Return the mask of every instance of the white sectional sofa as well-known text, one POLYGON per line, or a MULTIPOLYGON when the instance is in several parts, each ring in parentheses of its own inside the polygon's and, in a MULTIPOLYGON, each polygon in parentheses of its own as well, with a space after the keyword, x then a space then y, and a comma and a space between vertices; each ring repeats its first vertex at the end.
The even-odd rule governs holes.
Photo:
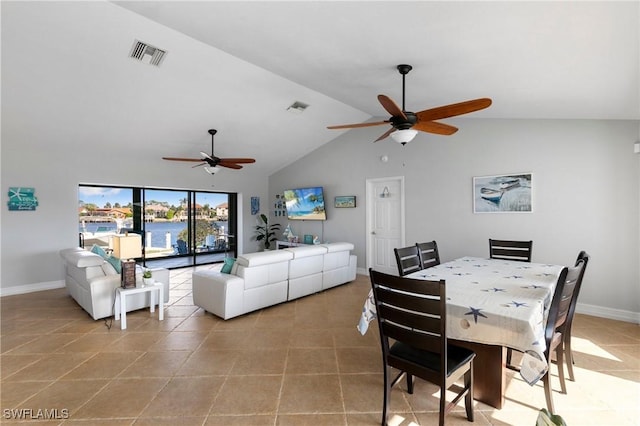
POLYGON ((352 243, 332 243, 317 245, 306 245, 278 250, 239 255, 230 274, 225 274, 217 271, 205 270, 194 271, 192 278, 194 304, 224 319, 231 318, 266 307, 292 300, 355 280, 357 259, 355 255, 349 254, 354 247, 352 243))
MULTIPOLYGON (((114 267, 99 255, 81 248, 64 249, 59 252, 64 261, 65 271, 65 282, 67 290, 76 302, 96 320, 114 315, 115 289, 120 286, 121 277, 114 267)), ((134 294, 127 297, 127 311, 132 311, 150 306, 150 293, 134 294)), ((154 280, 161 283, 164 287, 164 304, 169 301, 169 284, 170 276, 168 268, 151 269, 154 280)), ((136 282, 142 282, 141 271, 139 271, 136 278, 136 282)))
POLYGON ((285 251, 293 253, 293 258, 289 261, 288 288, 288 293, 287 300, 291 300, 321 291, 323 288, 324 257, 327 252, 326 246, 318 246, 308 245, 289 248, 279 251, 285 251))
POLYGON ((323 246, 327 248, 327 252, 324 256, 323 261, 323 276, 322 289, 324 290, 354 280, 357 262, 357 257, 349 252, 355 248, 352 243, 339 242, 338 243, 324 244, 323 246))

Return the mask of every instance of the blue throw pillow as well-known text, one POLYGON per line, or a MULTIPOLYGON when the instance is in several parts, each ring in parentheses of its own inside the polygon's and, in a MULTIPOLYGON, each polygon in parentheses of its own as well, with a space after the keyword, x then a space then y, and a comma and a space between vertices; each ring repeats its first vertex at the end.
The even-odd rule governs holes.
POLYGON ((91 249, 91 253, 92 252, 102 257, 102 258, 113 266, 117 273, 121 273, 122 268, 121 267, 121 259, 108 255, 104 249, 94 244, 91 249))
POLYGON ((233 266, 236 259, 234 258, 227 258, 224 260, 224 264, 221 269, 221 273, 229 274, 231 271, 233 266))
POLYGON ((104 259, 113 266, 117 273, 121 273, 122 269, 121 264, 121 260, 118 258, 112 256, 108 256, 104 259))
POLYGON ((106 259, 107 255, 107 254, 103 248, 99 246, 94 244, 91 249, 90 251, 106 259))

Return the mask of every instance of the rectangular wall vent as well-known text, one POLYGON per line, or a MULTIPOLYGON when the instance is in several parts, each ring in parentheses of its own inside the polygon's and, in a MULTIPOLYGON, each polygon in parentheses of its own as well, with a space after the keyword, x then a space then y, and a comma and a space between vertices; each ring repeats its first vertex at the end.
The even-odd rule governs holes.
POLYGON ((166 51, 160 49, 138 40, 135 40, 130 53, 130 57, 151 65, 157 66, 159 67, 162 63, 166 55, 166 51))
POLYGON ((304 112, 309 106, 310 105, 297 101, 294 102, 294 103, 290 105, 287 109, 287 111, 298 114, 304 112))

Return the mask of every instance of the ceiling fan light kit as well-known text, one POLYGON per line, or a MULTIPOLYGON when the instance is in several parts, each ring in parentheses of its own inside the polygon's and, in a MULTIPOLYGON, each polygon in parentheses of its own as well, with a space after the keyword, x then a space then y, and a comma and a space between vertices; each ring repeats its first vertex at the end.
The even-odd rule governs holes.
POLYGON ((411 129, 406 129, 404 130, 397 130, 391 133, 391 136, 394 141, 403 145, 413 140, 419 131, 411 129))
POLYGON ((415 137, 418 131, 442 135, 450 135, 457 132, 458 128, 434 120, 452 117, 484 109, 490 106, 492 102, 490 98, 481 98, 433 108, 414 113, 405 109, 405 77, 412 70, 412 66, 407 64, 401 64, 396 67, 402 76, 402 109, 391 98, 382 94, 378 95, 378 100, 382 106, 391 116, 388 120, 373 122, 328 126, 327 129, 348 129, 389 124, 393 126, 374 141, 379 141, 391 136, 395 141, 404 145, 415 137))

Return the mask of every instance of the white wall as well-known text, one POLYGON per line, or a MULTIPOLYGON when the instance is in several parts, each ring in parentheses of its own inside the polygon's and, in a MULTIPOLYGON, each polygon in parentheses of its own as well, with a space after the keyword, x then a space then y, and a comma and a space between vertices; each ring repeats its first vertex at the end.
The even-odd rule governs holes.
MULTIPOLYGON (((208 150, 210 138, 205 132, 209 127, 224 128, 224 117, 216 114, 213 105, 222 104, 211 93, 230 100, 238 91, 227 82, 245 78, 257 86, 265 83, 247 77, 264 73, 256 67, 249 67, 250 75, 219 73, 223 59, 228 60, 228 55, 107 2, 48 2, 33 4, 10 2, 2 5, 2 98, 1 159, 2 207, 0 211, 0 295, 60 286, 63 278, 62 264, 58 254, 59 249, 77 246, 77 187, 81 183, 237 192, 244 201, 241 213, 245 220, 240 226, 238 243, 241 250, 254 251, 258 245, 251 240, 254 222, 249 210, 250 196, 267 197, 267 178, 259 163, 238 171, 224 170, 213 177, 187 163, 172 163, 162 160, 161 156, 208 150), (171 52, 171 59, 159 70, 137 63, 126 56, 135 37, 153 41, 171 52), (34 187, 40 204, 35 212, 9 212, 6 207, 8 187, 34 187), (173 141, 191 142, 191 149, 177 152, 173 141), (204 145, 193 145, 192 129, 199 129, 204 145), (158 142, 159 134, 172 141, 172 147, 158 142), (175 99, 187 99, 189 108, 180 107, 175 99), (216 89, 221 86, 229 87, 228 91, 216 89)), ((221 139, 226 142, 240 135, 222 132, 221 139)), ((249 156, 234 150, 233 156, 249 156)))
MULTIPOLYGON (((250 196, 257 196, 266 200, 267 193, 266 176, 253 175, 248 169, 240 173, 230 171, 212 176, 199 169, 195 170, 181 164, 169 167, 159 158, 154 156, 145 162, 124 156, 102 155, 97 151, 79 149, 69 152, 50 152, 43 156, 31 150, 25 140, 29 138, 46 138, 46 135, 30 134, 20 128, 2 126, 2 140, 4 145, 11 144, 11 149, 2 150, 2 210, 0 219, 1 241, 1 272, 0 289, 3 295, 13 293, 61 286, 64 275, 58 250, 78 245, 78 222, 77 217, 78 195, 77 191, 79 183, 170 188, 238 192, 243 202, 241 213, 244 220, 239 226, 238 238, 240 251, 255 251, 258 245, 252 241, 254 218, 250 213, 250 196), (37 211, 17 212, 7 212, 7 189, 14 186, 34 187, 39 203, 37 211)), ((48 140, 49 144, 56 145, 56 140, 48 140)))
MULTIPOLYGON (((370 142, 386 129, 377 127, 352 130, 301 160, 271 176, 269 190, 271 197, 287 188, 311 185, 324 185, 328 219, 324 225, 324 239, 352 241, 355 245, 359 268, 365 268, 365 179, 374 177, 405 176, 406 194, 406 242, 437 239, 441 256, 445 261, 465 255, 488 256, 488 238, 534 240, 533 261, 572 265, 580 250, 586 250, 591 256, 580 298, 580 308, 583 312, 640 322, 640 274, 638 268, 640 257, 639 221, 640 211, 640 156, 633 153, 633 144, 638 138, 639 124, 635 121, 551 120, 499 120, 460 119, 447 121, 462 129, 451 137, 422 134, 404 148, 389 139, 375 143, 370 142), (529 214, 474 214, 472 210, 472 177, 517 172, 533 172, 534 212, 529 214), (357 209, 334 209, 333 198, 337 195, 357 195, 357 209), (380 161, 382 154, 389 157, 387 164, 380 161)), ((318 233, 319 224, 291 222, 296 234, 318 233)))

